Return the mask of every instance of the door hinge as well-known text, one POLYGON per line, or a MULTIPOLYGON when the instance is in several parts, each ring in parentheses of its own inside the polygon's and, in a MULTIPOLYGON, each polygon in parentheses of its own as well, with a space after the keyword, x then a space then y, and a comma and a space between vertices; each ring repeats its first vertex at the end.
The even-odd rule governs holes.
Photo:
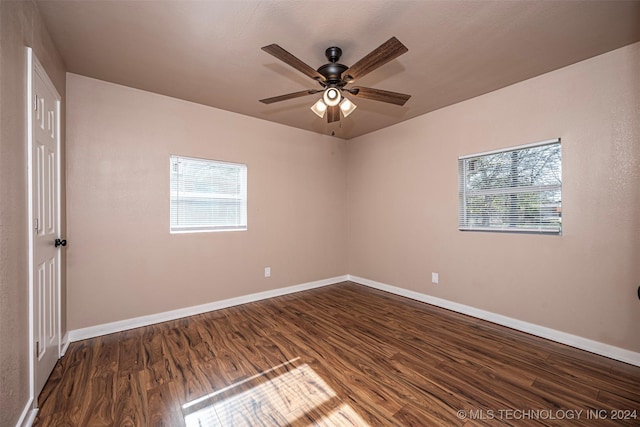
POLYGON ((36 341, 36 356, 39 355, 39 349, 40 351, 39 345, 39 341, 36 341))
POLYGON ((37 231, 39 230, 39 222, 38 218, 35 218, 34 221, 34 230, 37 231))

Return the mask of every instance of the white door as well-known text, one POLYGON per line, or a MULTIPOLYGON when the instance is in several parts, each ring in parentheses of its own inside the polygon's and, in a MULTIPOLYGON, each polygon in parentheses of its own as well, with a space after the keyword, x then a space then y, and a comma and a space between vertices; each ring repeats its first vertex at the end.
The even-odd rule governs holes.
POLYGON ((61 247, 59 239, 59 141, 60 137, 59 124, 60 98, 50 80, 35 57, 30 53, 31 82, 29 94, 31 107, 29 141, 30 196, 31 244, 31 275, 32 333, 34 355, 33 364, 34 384, 33 397, 37 398, 60 356, 60 253, 61 247))

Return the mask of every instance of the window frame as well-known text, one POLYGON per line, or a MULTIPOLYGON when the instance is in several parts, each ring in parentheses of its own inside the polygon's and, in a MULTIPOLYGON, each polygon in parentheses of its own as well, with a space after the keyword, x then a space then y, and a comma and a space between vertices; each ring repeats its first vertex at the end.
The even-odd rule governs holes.
POLYGON ((539 142, 490 151, 468 155, 458 157, 458 195, 459 199, 458 214, 458 229, 465 232, 470 231, 525 234, 562 235, 562 147, 561 138, 558 138, 539 142), (497 227, 482 227, 469 225, 467 202, 467 197, 469 193, 467 189, 467 171, 466 162, 472 159, 476 159, 498 154, 513 152, 519 152, 527 149, 541 147, 549 145, 558 145, 560 154, 560 183, 551 185, 508 186, 486 189, 475 190, 470 194, 475 196, 494 195, 512 195, 532 193, 539 194, 551 191, 559 191, 560 195, 557 229, 547 228, 518 227, 518 223, 509 226, 497 227))
POLYGON ((246 164, 219 160, 170 154, 169 187, 169 229, 171 234, 198 233, 205 232, 244 231, 248 230, 248 167, 246 164), (240 167, 241 172, 240 181, 241 190, 235 197, 227 195, 218 194, 216 198, 212 192, 212 195, 205 195, 201 193, 198 195, 192 195, 192 197, 204 199, 218 200, 223 199, 234 199, 240 201, 240 220, 236 225, 222 226, 211 225, 209 226, 191 226, 187 225, 177 226, 173 226, 173 214, 174 192, 172 189, 173 179, 173 175, 172 168, 174 163, 174 159, 189 161, 206 162, 213 166, 220 165, 240 167))

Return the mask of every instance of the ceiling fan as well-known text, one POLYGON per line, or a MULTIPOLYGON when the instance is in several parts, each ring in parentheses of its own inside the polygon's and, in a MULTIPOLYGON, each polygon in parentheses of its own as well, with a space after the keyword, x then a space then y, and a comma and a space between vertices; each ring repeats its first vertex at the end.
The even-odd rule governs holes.
POLYGON ((330 47, 324 52, 330 63, 320 66, 317 71, 275 43, 261 48, 262 50, 270 54, 318 82, 322 88, 305 90, 260 100, 261 103, 269 104, 323 92, 323 96, 310 109, 322 119, 326 113, 328 124, 340 120, 340 110, 345 118, 354 111, 357 106, 342 94, 347 91, 352 96, 371 100, 385 102, 401 106, 405 104, 411 95, 360 86, 346 87, 381 66, 407 52, 408 48, 401 43, 396 37, 392 37, 350 67, 338 63, 343 51, 338 47, 330 47))

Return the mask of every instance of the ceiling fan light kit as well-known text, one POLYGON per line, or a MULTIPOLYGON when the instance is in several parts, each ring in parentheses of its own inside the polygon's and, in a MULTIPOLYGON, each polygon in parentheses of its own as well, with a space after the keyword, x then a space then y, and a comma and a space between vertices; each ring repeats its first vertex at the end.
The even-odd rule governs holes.
POLYGON ((356 97, 403 106, 411 95, 364 87, 345 88, 345 86, 354 82, 374 70, 408 51, 406 47, 397 38, 393 37, 349 67, 337 62, 343 53, 339 47, 330 47, 325 51, 325 55, 330 62, 321 66, 316 70, 276 44, 268 45, 261 49, 265 51, 318 82, 323 89, 312 89, 259 100, 263 103, 269 104, 321 92, 323 92, 322 98, 317 101, 310 109, 321 118, 327 115, 327 122, 331 123, 340 120, 340 110, 345 118, 349 116, 357 107, 352 101, 343 96, 342 92, 345 91, 356 97))
POLYGON ((322 99, 319 99, 311 108, 312 111, 321 118, 323 118, 325 114, 327 109, 327 105, 324 103, 322 99))
POLYGON ((340 108, 345 118, 351 114, 357 107, 355 104, 345 97, 341 102, 340 104, 340 108))
POLYGON ((332 87, 325 89, 323 96, 323 100, 326 105, 330 107, 338 105, 340 102, 341 96, 340 91, 336 88, 332 87))
POLYGON ((321 118, 323 118, 328 108, 339 105, 340 110, 345 118, 351 114, 357 107, 354 103, 347 98, 341 95, 337 89, 333 88, 330 88, 324 91, 323 98, 318 100, 315 104, 310 107, 312 111, 321 118))

